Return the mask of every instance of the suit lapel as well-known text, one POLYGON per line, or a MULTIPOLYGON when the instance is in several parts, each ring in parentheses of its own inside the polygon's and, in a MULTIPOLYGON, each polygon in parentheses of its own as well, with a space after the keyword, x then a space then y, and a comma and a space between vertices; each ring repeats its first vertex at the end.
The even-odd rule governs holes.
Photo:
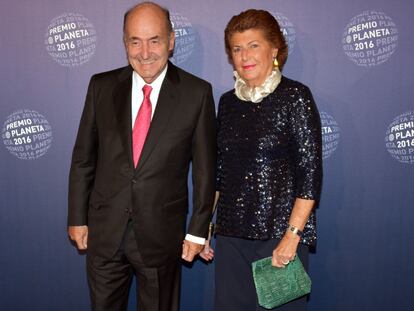
POLYGON ((177 85, 178 81, 178 74, 176 68, 173 64, 169 63, 166 76, 162 84, 158 100, 152 121, 151 122, 150 128, 146 138, 138 165, 135 171, 139 171, 146 162, 155 147, 159 141, 161 136, 166 129, 173 111, 174 105, 178 100, 179 97, 177 85))
POLYGON ((120 132, 120 136, 123 144, 128 153, 128 159, 131 169, 133 169, 132 144, 131 105, 132 79, 132 68, 129 66, 123 70, 119 76, 119 83, 117 87, 114 92, 114 109, 118 123, 120 132))

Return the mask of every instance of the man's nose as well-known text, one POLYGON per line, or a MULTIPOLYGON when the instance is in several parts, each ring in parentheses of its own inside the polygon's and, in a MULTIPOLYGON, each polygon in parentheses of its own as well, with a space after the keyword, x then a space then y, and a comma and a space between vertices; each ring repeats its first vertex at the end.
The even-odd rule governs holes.
POLYGON ((140 52, 142 58, 144 59, 148 59, 150 55, 150 53, 149 46, 147 42, 144 42, 142 45, 141 52, 141 54, 140 52))

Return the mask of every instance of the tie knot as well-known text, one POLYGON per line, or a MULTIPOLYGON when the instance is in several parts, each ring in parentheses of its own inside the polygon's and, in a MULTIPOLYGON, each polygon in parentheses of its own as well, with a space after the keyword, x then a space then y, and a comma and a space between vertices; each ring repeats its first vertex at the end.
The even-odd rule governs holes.
POLYGON ((149 85, 145 84, 143 87, 143 89, 144 97, 147 98, 150 96, 152 89, 153 88, 149 85))

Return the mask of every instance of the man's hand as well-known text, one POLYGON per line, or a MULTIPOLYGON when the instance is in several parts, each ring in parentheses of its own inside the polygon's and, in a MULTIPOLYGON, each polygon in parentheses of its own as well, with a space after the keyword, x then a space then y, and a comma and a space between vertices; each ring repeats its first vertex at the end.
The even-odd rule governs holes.
POLYGON ((86 250, 87 248, 88 230, 88 226, 69 226, 68 229, 68 233, 71 240, 75 241, 79 250, 86 250))
POLYGON ((199 244, 186 240, 183 241, 182 254, 182 259, 183 259, 189 262, 192 262, 195 256, 201 252, 201 251, 204 247, 204 245, 199 244))

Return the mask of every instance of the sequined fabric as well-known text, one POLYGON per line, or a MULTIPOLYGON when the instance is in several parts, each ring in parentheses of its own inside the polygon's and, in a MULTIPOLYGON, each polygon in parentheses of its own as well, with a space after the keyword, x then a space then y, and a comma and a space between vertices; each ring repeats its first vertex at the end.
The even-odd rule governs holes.
MULTIPOLYGON (((242 101, 236 97, 233 90, 222 95, 219 105, 218 118, 218 152, 217 189, 220 193, 217 209, 217 234, 243 238, 264 240, 271 238, 281 238, 284 234, 296 198, 318 200, 320 193, 322 178, 322 151, 320 118, 310 90, 298 82, 283 77, 275 91, 258 103, 242 101)), ((316 219, 313 211, 306 225, 301 243, 310 245, 316 242, 316 219)))

